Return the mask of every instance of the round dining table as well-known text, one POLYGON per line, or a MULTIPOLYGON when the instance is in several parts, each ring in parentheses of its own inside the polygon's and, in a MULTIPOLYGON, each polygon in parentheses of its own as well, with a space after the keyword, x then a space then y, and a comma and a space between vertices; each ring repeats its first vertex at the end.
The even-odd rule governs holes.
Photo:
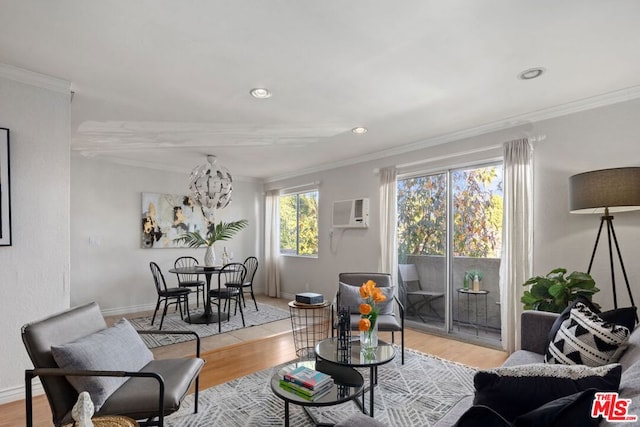
MULTIPOLYGON (((206 282, 206 294, 204 305, 204 312, 197 315, 191 315, 189 323, 194 324, 205 324, 218 323, 219 332, 221 332, 221 322, 228 319, 227 313, 221 312, 220 304, 217 304, 217 313, 214 313, 212 309, 209 294, 211 287, 211 279, 214 274, 217 275, 221 272, 222 266, 191 266, 187 267, 177 267, 169 269, 169 273, 182 274, 204 275, 206 282)), ((220 290, 220 282, 218 279, 218 290, 220 290)))

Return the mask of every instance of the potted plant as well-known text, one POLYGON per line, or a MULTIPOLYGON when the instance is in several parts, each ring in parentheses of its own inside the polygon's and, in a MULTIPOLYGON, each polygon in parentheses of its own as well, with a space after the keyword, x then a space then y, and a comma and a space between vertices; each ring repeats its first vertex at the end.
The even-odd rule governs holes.
MULTIPOLYGON (((595 282, 589 274, 582 272, 574 272, 565 276, 567 270, 563 268, 556 268, 550 272, 545 276, 536 276, 529 279, 522 285, 531 287, 525 292, 521 299, 525 310, 534 310, 561 313, 577 296, 582 296, 591 301, 593 294, 599 292, 599 288, 595 287, 595 282)), ((594 306, 599 307, 595 302, 594 306)))
POLYGON ((227 240, 231 238, 249 224, 245 218, 241 220, 226 223, 221 221, 217 224, 213 223, 209 223, 205 237, 199 232, 188 232, 173 240, 178 243, 185 243, 188 247, 195 248, 203 246, 207 247, 205 254, 205 266, 213 266, 215 262, 215 253, 213 249, 214 242, 227 240))

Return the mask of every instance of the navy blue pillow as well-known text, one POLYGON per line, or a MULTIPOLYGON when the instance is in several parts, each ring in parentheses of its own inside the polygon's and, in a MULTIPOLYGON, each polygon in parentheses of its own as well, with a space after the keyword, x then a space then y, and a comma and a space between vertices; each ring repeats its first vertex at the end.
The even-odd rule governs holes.
POLYGON ((519 416, 534 410, 556 399, 593 388, 599 391, 618 391, 621 375, 621 364, 612 364, 593 368, 582 365, 561 365, 540 363, 478 371, 474 377, 475 395, 473 405, 483 405, 491 408, 511 423, 519 416))

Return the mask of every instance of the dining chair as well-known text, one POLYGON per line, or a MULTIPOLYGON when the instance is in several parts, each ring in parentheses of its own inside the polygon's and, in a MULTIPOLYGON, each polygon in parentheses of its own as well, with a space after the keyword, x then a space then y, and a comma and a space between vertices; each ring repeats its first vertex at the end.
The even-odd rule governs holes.
POLYGON ((188 319, 191 320, 188 308, 188 296, 192 289, 179 287, 173 288, 167 288, 164 277, 158 265, 154 262, 150 262, 150 268, 152 273, 157 294, 157 302, 151 324, 152 326, 161 303, 164 302, 164 307, 159 328, 161 330, 168 306, 175 303, 180 312, 181 319, 184 319, 184 317, 182 305, 185 304, 188 319))
MULTIPOLYGON (((205 298, 205 283, 203 280, 199 280, 197 274, 176 273, 178 280, 178 286, 181 287, 195 288, 196 296, 196 308, 199 308, 199 298, 201 292, 202 294, 204 304, 205 298)), ((192 267, 198 265, 198 262, 196 258, 191 256, 183 256, 176 259, 174 263, 174 268, 192 267)))
POLYGON ((226 286, 229 287, 238 287, 241 293, 240 295, 243 306, 246 308, 246 302, 244 296, 244 294, 248 292, 251 295, 257 312, 258 308, 253 289, 253 280, 258 267, 258 262, 257 257, 251 256, 246 258, 243 264, 246 269, 246 276, 242 282, 234 283, 227 283, 226 286))
MULTIPOLYGON (((246 269, 242 263, 230 263, 223 266, 218 273, 218 287, 210 290, 209 293, 210 303, 217 305, 218 313, 222 311, 227 311, 227 316, 230 316, 231 301, 235 301, 234 315, 236 314, 239 306, 243 327, 245 327, 245 322, 241 300, 241 287, 233 284, 243 283, 246 275, 246 269), (224 302, 224 308, 220 306, 224 302)), ((221 332, 221 322, 219 322, 219 332, 221 332)))

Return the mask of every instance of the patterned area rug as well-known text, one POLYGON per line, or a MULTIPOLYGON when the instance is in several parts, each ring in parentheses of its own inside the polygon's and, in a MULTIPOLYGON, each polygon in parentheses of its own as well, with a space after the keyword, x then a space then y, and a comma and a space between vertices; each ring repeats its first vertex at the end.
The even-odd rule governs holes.
MULTIPOLYGON (((388 426, 406 427, 411 426, 420 427, 431 426, 444 415, 464 396, 473 394, 473 377, 475 369, 453 362, 420 353, 409 349, 405 349, 405 365, 401 365, 399 353, 394 360, 378 369, 379 380, 375 392, 375 418, 388 426)), ((284 402, 273 394, 270 387, 270 379, 280 366, 264 370, 200 392, 198 415, 193 413, 193 394, 187 397, 179 411, 165 419, 165 425, 172 427, 239 426, 283 426, 284 402)), ((335 406, 311 409, 321 422, 336 423, 359 410, 352 401, 335 406)), ((290 426, 305 427, 313 425, 301 407, 290 404, 290 426)), ((368 384, 368 368, 360 371, 368 384)), ((366 403, 368 408, 368 392, 366 403)))
MULTIPOLYGON (((258 303, 258 311, 256 311, 254 306, 247 304, 244 314, 246 327, 256 326, 288 318, 290 316, 288 311, 277 308, 270 305, 258 303)), ((188 330, 197 332, 201 338, 204 337, 218 334, 218 324, 214 323, 207 325, 189 324, 184 320, 181 319, 179 313, 174 313, 173 308, 169 308, 172 312, 165 317, 162 330, 184 331, 188 330)), ((149 348, 153 348, 177 343, 195 339, 190 335, 140 335, 149 348)), ((157 330, 160 322, 161 311, 159 310, 153 326, 151 324, 152 316, 129 319, 134 328, 138 330, 157 330)), ((222 323, 222 333, 242 328, 242 320, 239 312, 234 316, 232 310, 232 315, 229 320, 222 323)), ((196 315, 203 312, 202 308, 199 310, 192 310, 190 315, 196 315)))

